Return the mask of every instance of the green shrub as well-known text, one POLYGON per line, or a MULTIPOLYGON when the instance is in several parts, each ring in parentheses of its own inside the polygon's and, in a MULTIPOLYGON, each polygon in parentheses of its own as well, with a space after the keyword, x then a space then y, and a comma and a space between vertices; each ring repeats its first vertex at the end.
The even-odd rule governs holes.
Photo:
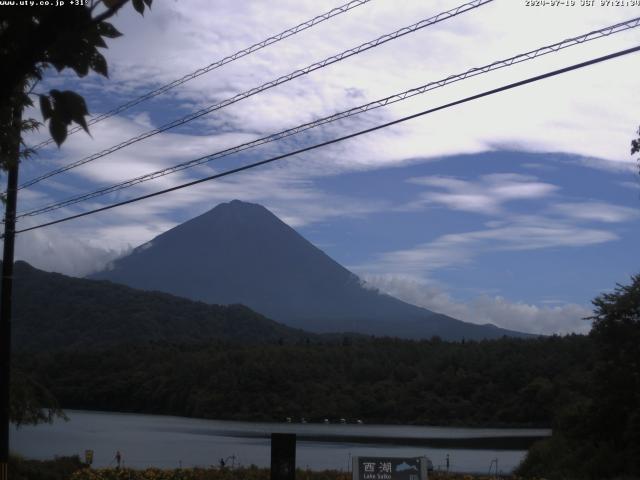
POLYGON ((9 477, 13 480, 67 480, 76 472, 87 467, 87 465, 80 461, 79 456, 57 457, 52 460, 43 461, 33 460, 27 460, 19 456, 11 455, 9 462, 9 477))

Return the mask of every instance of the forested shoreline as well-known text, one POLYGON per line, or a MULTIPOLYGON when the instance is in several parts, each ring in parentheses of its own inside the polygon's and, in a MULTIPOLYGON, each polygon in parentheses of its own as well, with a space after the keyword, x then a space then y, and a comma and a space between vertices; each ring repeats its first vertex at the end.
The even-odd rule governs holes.
POLYGON ((64 408, 178 415, 201 418, 258 421, 282 421, 287 417, 312 421, 346 419, 380 423, 481 426, 552 426, 554 412, 563 405, 585 395, 594 358, 590 337, 572 335, 564 337, 545 337, 528 340, 507 338, 476 342, 410 341, 384 338, 359 339, 345 338, 344 342, 240 345, 235 343, 172 344, 159 343, 103 349, 65 351, 17 356, 16 363, 38 383, 47 388, 64 408))
MULTIPOLYGON (((635 275, 630 285, 618 285, 612 293, 604 293, 595 299, 591 330, 588 336, 575 335, 477 341, 445 342, 438 338, 420 341, 345 336, 342 341, 304 338, 247 344, 210 341, 194 344, 160 342, 88 349, 66 349, 16 354, 14 364, 33 393, 40 390, 65 408, 178 415, 216 419, 283 421, 287 417, 317 421, 342 418, 380 423, 501 427, 538 426, 553 427, 552 436, 533 445, 516 473, 529 478, 637 478, 640 473, 640 275, 635 275)), ((32 404, 46 406, 44 400, 27 395, 32 404)), ((24 410, 25 402, 15 402, 24 410)))

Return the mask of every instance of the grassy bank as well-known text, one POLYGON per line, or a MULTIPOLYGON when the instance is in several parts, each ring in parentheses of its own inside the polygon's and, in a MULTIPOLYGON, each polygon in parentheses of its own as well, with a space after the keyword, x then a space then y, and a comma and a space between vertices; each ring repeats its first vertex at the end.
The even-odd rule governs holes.
POLYGON ((81 462, 78 456, 66 457, 56 457, 55 459, 43 461, 33 460, 28 460, 16 455, 12 455, 9 460, 9 477, 12 480, 69 480, 76 473, 86 469, 87 465, 81 462))
MULTIPOLYGON (((77 471, 71 476, 70 480, 194 480, 270 480, 270 474, 269 469, 250 467, 240 469, 226 470, 193 468, 166 470, 151 468, 142 470, 126 469, 117 470, 113 469, 85 469, 77 471)), ((332 471, 320 471, 298 470, 296 474, 296 480, 351 480, 351 474, 346 472, 332 471)), ((429 475, 429 480, 495 480, 495 477, 477 476, 468 474, 444 473, 435 472, 429 475)), ((508 477, 502 476, 501 479, 515 480, 515 477, 508 477)))
MULTIPOLYGON (((29 460, 14 456, 10 463, 10 479, 15 480, 270 480, 270 469, 253 467, 234 469, 200 468, 165 469, 151 468, 144 469, 114 468, 97 469, 89 468, 76 456, 72 457, 58 457, 52 460, 43 461, 29 460)), ((296 470, 296 480, 351 480, 351 473, 328 470, 324 471, 296 470)), ((429 476, 429 480, 495 480, 495 477, 481 476, 465 474, 433 472, 429 476)), ((502 476, 501 479, 517 480, 514 476, 502 476)))

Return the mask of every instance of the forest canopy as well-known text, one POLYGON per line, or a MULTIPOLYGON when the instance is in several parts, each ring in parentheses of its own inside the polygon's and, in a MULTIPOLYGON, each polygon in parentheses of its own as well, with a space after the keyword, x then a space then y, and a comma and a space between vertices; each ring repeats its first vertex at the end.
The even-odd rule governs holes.
POLYGON ((592 339, 575 335, 566 337, 549 337, 530 340, 504 338, 500 340, 452 343, 435 339, 420 342, 392 339, 346 338, 340 342, 318 343, 300 340, 295 344, 252 344, 207 343, 196 345, 159 343, 86 351, 60 351, 48 354, 20 356, 17 361, 49 389, 65 408, 104 410, 179 415, 217 419, 282 421, 286 417, 314 420, 348 418, 374 422, 449 425, 550 426, 556 409, 572 399, 586 395, 587 379, 593 364, 592 339))

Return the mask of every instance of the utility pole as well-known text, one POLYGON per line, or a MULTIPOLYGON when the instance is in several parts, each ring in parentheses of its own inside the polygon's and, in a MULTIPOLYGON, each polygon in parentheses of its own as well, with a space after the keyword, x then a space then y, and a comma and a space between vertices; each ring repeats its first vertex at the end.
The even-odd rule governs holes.
POLYGON ((11 339, 11 324, 13 273, 15 234, 15 223, 17 200, 18 174, 19 169, 22 110, 19 105, 14 104, 12 110, 12 119, 11 126, 14 141, 5 159, 7 175, 7 185, 4 224, 5 222, 4 235, 2 273, 0 299, 0 419, 0 480, 8 480, 10 409, 11 339))

